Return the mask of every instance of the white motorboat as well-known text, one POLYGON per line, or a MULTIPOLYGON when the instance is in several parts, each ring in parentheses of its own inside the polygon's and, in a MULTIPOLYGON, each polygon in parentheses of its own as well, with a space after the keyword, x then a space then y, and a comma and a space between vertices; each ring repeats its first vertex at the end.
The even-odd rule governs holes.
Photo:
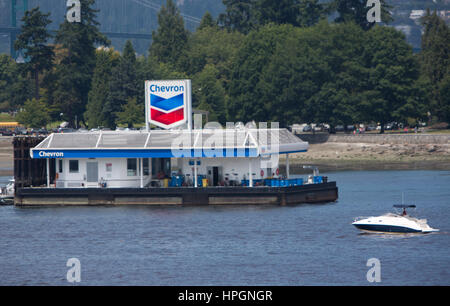
POLYGON ((394 205, 394 207, 403 209, 402 214, 388 213, 384 215, 375 217, 364 217, 356 220, 351 224, 362 231, 369 232, 392 233, 430 233, 439 231, 438 229, 434 229, 429 226, 426 219, 419 219, 409 216, 406 211, 406 208, 415 208, 415 205, 406 205, 403 204, 399 205, 394 205))
POLYGON ((14 179, 11 179, 8 184, 4 187, 1 187, 0 190, 0 204, 12 204, 14 201, 15 188, 14 183, 15 182, 14 179))

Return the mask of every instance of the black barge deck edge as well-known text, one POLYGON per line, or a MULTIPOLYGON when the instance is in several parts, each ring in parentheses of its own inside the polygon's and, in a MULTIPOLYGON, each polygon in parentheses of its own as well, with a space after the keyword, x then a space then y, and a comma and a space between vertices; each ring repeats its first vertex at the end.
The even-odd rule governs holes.
POLYGON ((255 205, 267 204, 284 205, 307 203, 316 203, 335 202, 338 197, 338 189, 335 182, 287 187, 203 187, 199 188, 187 187, 153 188, 18 188, 14 202, 16 206, 73 206, 96 205, 240 205, 244 204, 255 205))

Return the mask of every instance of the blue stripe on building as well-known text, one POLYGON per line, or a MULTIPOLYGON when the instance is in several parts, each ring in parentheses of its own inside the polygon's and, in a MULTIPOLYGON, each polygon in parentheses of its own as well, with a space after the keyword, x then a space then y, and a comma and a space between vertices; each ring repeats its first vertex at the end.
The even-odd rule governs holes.
POLYGON ((257 157, 258 155, 257 149, 235 149, 222 149, 218 150, 198 149, 174 150, 168 149, 154 149, 150 150, 140 149, 106 149, 68 150, 40 150, 36 149, 32 151, 32 158, 39 159, 52 158, 50 159, 59 158, 67 159, 70 158, 188 158, 199 157, 203 158, 212 157, 257 157))

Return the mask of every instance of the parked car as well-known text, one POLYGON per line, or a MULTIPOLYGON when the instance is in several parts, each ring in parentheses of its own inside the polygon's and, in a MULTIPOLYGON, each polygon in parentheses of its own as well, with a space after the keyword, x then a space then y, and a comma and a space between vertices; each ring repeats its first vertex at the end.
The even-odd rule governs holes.
POLYGON ((319 124, 317 124, 314 129, 316 131, 328 131, 330 130, 330 126, 329 124, 321 123, 319 124))
MULTIPOLYGON (((295 134, 295 133, 299 133, 303 131, 303 128, 308 124, 293 124, 290 128, 291 132, 295 134)), ((146 127, 144 126, 143 128, 145 129, 146 127)))
POLYGON ((14 132, 12 130, 8 129, 1 129, 0 132, 1 135, 4 136, 13 136, 14 134, 14 132))
POLYGON ((343 125, 338 125, 335 127, 335 131, 338 132, 343 132, 345 130, 343 125))
POLYGON ((311 126, 310 125, 306 125, 303 129, 303 132, 311 132, 312 130, 311 126))
POLYGON ((38 130, 38 133, 41 135, 48 135, 49 134, 47 130, 48 129, 42 128, 38 130))
POLYGON ((27 129, 23 127, 17 127, 14 132, 15 135, 27 135, 28 133, 27 129))
POLYGON ((394 130, 398 129, 398 123, 396 122, 389 122, 391 123, 387 123, 385 126, 385 130, 394 130))
POLYGON ((366 127, 366 131, 373 131, 377 129, 377 127, 375 125, 371 124, 366 127))
POLYGON ((72 133, 76 131, 77 130, 75 130, 71 128, 59 128, 58 131, 58 133, 72 133))

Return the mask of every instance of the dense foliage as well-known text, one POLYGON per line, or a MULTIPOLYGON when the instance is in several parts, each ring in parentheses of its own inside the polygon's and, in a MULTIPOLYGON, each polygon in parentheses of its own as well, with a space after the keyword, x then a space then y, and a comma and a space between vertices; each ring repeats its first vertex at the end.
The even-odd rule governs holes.
MULTIPOLYGON (((35 45, 49 54, 48 58, 39 60, 39 52, 26 54, 31 60, 26 64, 18 64, 6 56, 0 56, 0 110, 17 110, 21 121, 28 125, 43 125, 51 121, 68 120, 73 126, 81 124, 91 128, 141 125, 144 120, 144 80, 191 78, 194 108, 209 111, 209 119, 224 124, 228 121, 277 121, 284 127, 294 123, 328 123, 332 126, 359 123, 400 121, 411 124, 430 119, 450 122, 449 27, 434 13, 428 13, 423 20, 424 30, 421 54, 414 54, 402 33, 387 25, 369 24, 353 13, 358 10, 368 12, 359 0, 335 0, 328 6, 317 0, 223 0, 227 10, 216 20, 207 12, 198 29, 192 34, 185 29, 182 16, 172 0, 168 0, 158 15, 159 27, 154 33, 148 57, 137 57, 131 42, 127 42, 121 53, 108 47, 108 40, 99 32, 92 0, 83 0, 82 24, 63 22, 56 36, 56 45, 44 45, 49 51, 40 42, 17 45, 18 49, 32 50, 35 45), (332 13, 333 21, 326 19, 332 13)), ((39 24, 24 24, 21 38, 27 38, 26 33, 44 33, 49 17, 34 8, 27 16, 42 20, 39 24)), ((387 7, 383 6, 383 21, 390 21, 387 7)))

